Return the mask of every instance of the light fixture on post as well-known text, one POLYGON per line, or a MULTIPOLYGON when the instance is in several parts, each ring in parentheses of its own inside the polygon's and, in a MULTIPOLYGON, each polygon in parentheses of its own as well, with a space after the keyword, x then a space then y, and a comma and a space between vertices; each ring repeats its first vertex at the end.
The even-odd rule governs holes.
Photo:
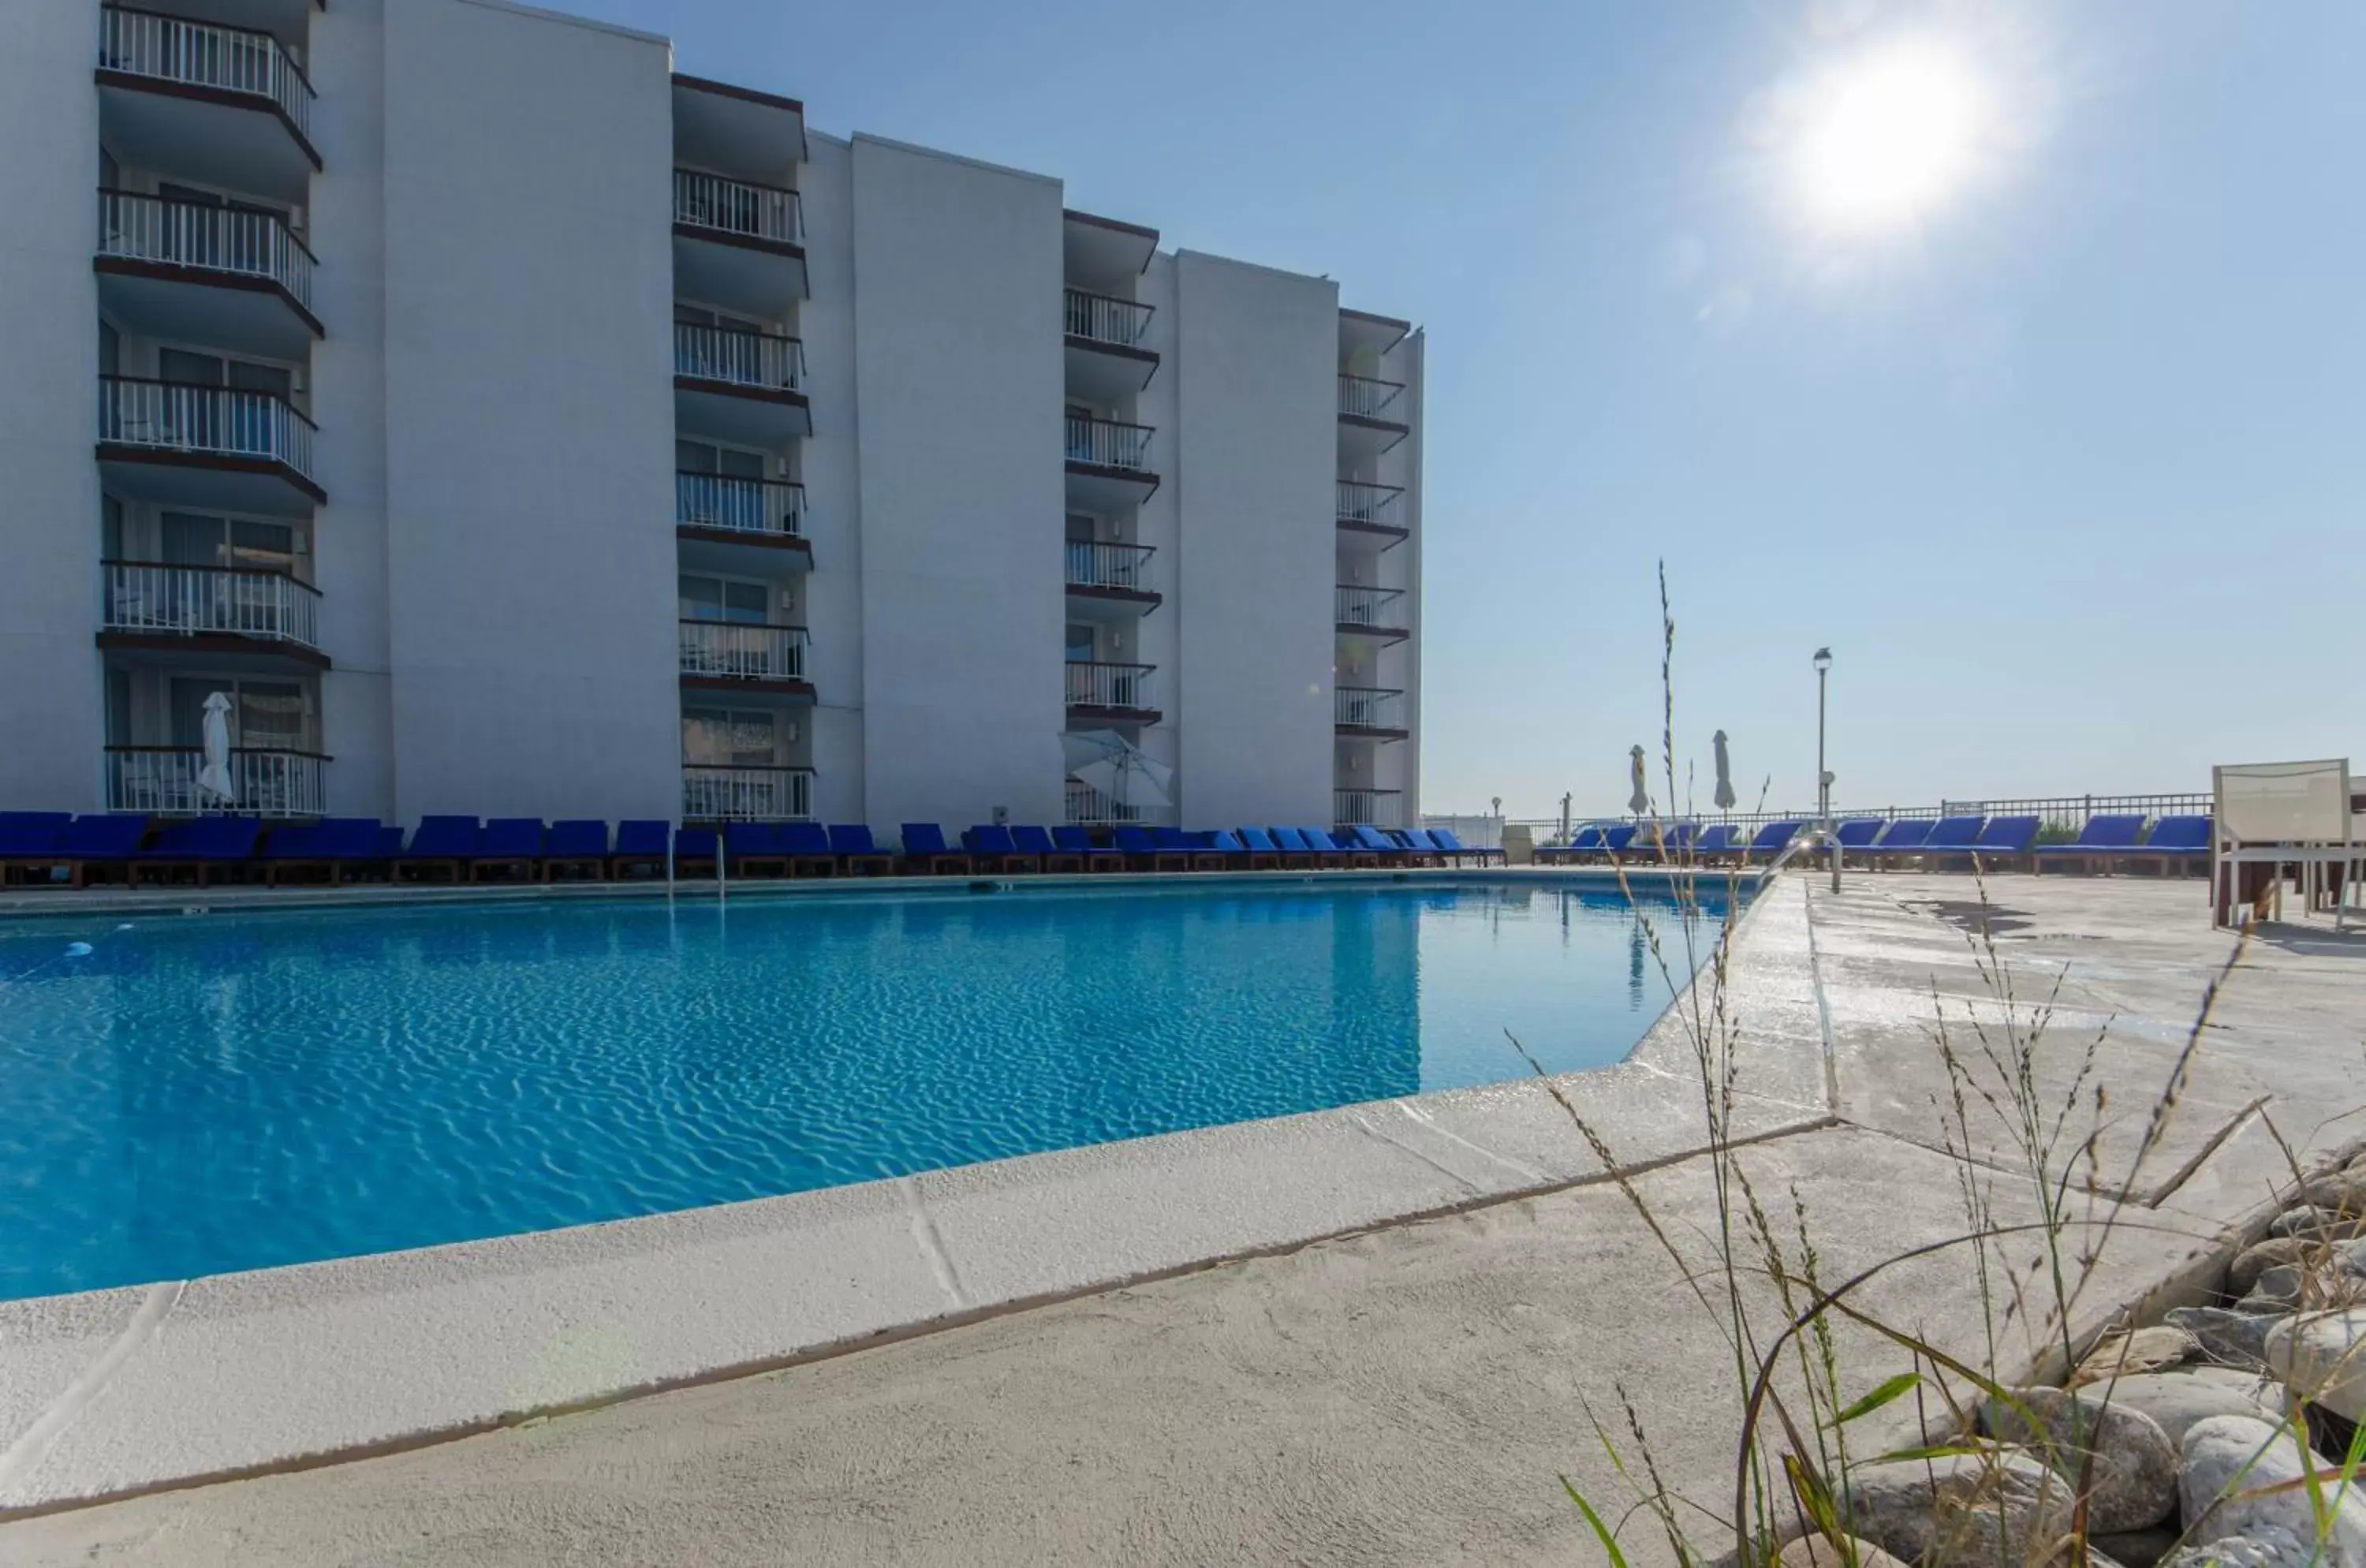
POLYGON ((1819 647, 1811 659, 1818 679, 1818 738, 1819 820, 1824 847, 1831 863, 1832 891, 1839 892, 1841 884, 1841 852, 1831 818, 1831 793, 1833 775, 1827 766, 1826 750, 1828 674, 1833 660, 1829 647, 1819 647))

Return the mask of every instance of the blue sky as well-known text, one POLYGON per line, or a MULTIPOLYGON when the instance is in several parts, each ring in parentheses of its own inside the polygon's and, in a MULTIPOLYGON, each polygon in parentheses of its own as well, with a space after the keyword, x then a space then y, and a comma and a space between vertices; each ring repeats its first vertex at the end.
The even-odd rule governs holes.
POLYGON ((2358 199, 2366 8, 2349 0, 2111 0, 1977 6, 1852 0, 1684 5, 1195 0, 1183 6, 909 0, 786 6, 765 0, 560 0, 569 8, 673 35, 681 69, 801 96, 817 130, 869 131, 1060 175, 1073 206, 1158 226, 1166 243, 1338 277, 1346 304, 1414 319, 1428 330, 1425 806, 1471 810, 1498 794, 1515 816, 1618 808, 1627 748, 1660 738, 1655 561, 1666 558, 1677 617, 1677 747, 1707 773, 1709 732, 1727 729, 1745 801, 1770 777, 1774 806, 1812 799, 1815 646, 1833 647, 1832 761, 1844 804, 2010 794, 2206 789, 2212 761, 2366 752, 2366 204, 2358 199), (1904 37, 1938 40, 1975 66, 1985 111, 1978 174, 1903 228, 1836 236, 1804 221, 1779 113, 1808 85, 1904 37))

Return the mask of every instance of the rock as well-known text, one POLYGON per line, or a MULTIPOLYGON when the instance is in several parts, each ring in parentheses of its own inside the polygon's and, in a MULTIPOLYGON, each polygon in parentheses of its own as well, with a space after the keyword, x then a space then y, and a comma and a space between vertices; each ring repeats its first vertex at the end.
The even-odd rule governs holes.
POLYGON ((2131 1375, 2162 1371, 2198 1357, 2203 1348, 2192 1336, 2175 1326, 2162 1325, 2107 1334, 2088 1353, 2070 1380, 2073 1386, 2108 1377, 2131 1375))
POLYGON ((2049 1561, 2069 1529, 2072 1509, 2069 1487, 2053 1472, 2027 1455, 2000 1450, 1928 1461, 1898 1461, 1856 1467, 1848 1477, 1839 1501, 1840 1515, 1854 1535, 1876 1544, 1893 1556, 1929 1568, 1993 1568, 2049 1561))
POLYGON ((2126 1568, 2152 1568, 2177 1547, 2180 1533, 2173 1523, 2138 1531, 2120 1532, 2090 1536, 2090 1553, 2100 1553, 2126 1568))
POLYGON ((2265 1368, 2265 1343, 2270 1329, 2284 1319, 2281 1314, 2263 1314, 2203 1307, 2172 1309, 2167 1315, 2170 1323, 2189 1332, 2211 1359, 2222 1364, 2258 1369, 2265 1368))
MULTIPOLYGON (((2197 1546, 2241 1536, 2269 1547, 2287 1537, 2294 1549, 2308 1547, 2318 1539, 2310 1499, 2304 1488, 2270 1489, 2303 1477, 2304 1461, 2326 1476, 2327 1495, 2338 1483, 2337 1472, 2312 1455, 2295 1430, 2244 1416, 2210 1417, 2190 1428, 2182 1444, 2179 1484, 2187 1540, 2197 1546)), ((2336 1564, 2366 1562, 2366 1500, 2351 1490, 2333 1510, 2320 1562, 2336 1564)), ((2289 1560, 2296 1564, 2309 1561, 2308 1550, 2289 1560)), ((2257 1561, 2280 1563, 2288 1560, 2280 1554, 2257 1561)))
MULTIPOLYGON (((1777 1558, 1777 1568, 1848 1568, 1851 1558, 1838 1551, 1822 1536, 1811 1535, 1792 1540, 1783 1548, 1777 1558)), ((1899 1560, 1867 1541, 1850 1537, 1855 1568, 1908 1568, 1899 1560)))
POLYGON ((2202 1365, 2167 1372, 2126 1377, 2091 1386, 2086 1397, 2108 1400, 2112 1406, 2136 1410, 2155 1420, 2172 1447, 2180 1443, 2187 1429, 2199 1420, 2220 1415, 2235 1415, 2276 1421, 2284 1416, 2281 1389, 2249 1371, 2202 1365))
POLYGON ((2301 1199, 2304 1203, 2322 1209, 2352 1215, 2366 1214, 2366 1173, 2346 1170, 2311 1179, 2302 1187, 2301 1199))
POLYGON ((2311 1545, 2287 1531, 2265 1529, 2257 1536, 2229 1536, 2210 1543, 2183 1546, 2161 1560, 2157 1568, 2321 1568, 2311 1545))
POLYGON ((2260 1275, 2270 1268, 2300 1262, 2308 1243, 2297 1237, 2283 1236, 2262 1241, 2244 1250, 2229 1266, 2226 1286, 2229 1294, 2239 1297, 2251 1293, 2260 1275))
POLYGON ((2270 1225, 2271 1235, 2281 1237, 2296 1237, 2318 1241, 2349 1241, 2366 1237, 2366 1215, 2344 1215, 2311 1206, 2302 1206, 2284 1211, 2270 1225))
POLYGON ((2143 1529, 2169 1517, 2176 1507, 2178 1450, 2157 1421, 2115 1397, 2073 1393, 2045 1386, 2012 1391, 2022 1410, 1991 1400, 1986 1413, 1991 1435, 2024 1448, 2051 1466, 2075 1493, 2090 1451, 2093 1457, 2088 1498, 2088 1528, 2091 1533, 2143 1529))
POLYGON ((2366 1309, 2352 1309, 2312 1314, 2283 1320, 2268 1335, 2263 1352, 2268 1365, 2294 1391, 2349 1422, 2366 1418, 2366 1309))
POLYGON ((2280 1312, 2288 1313, 2297 1309, 2301 1299, 2304 1268, 2298 1261, 2276 1265, 2262 1271, 2235 1310, 2270 1313, 2280 1312))

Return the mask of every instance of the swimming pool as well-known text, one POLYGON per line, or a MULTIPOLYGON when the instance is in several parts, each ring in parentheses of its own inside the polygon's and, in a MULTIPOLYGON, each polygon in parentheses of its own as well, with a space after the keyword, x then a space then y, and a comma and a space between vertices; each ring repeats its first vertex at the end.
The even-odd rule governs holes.
MULTIPOLYGON (((1553 1072, 1603 1066, 1625 1057, 1667 1001, 1642 926, 1674 927, 1675 902, 1532 884, 1414 879, 768 898, 598 901, 297 910, 0 926, 0 1298, 84 1290, 472 1239, 804 1190, 976 1161, 1524 1077, 1507 1029, 1553 1072)), ((1702 896, 1696 919, 1721 919, 1723 890, 1702 896)))

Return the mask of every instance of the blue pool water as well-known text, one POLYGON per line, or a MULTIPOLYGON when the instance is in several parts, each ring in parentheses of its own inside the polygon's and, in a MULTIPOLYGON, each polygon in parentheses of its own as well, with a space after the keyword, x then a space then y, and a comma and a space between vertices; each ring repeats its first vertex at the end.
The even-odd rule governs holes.
MULTIPOLYGON (((1617 896, 1520 885, 1412 883, 845 897, 460 906, 0 925, 0 1299, 186 1277, 614 1219, 1524 1076, 1506 1029, 1554 1071, 1624 1058, 1667 999, 1635 910, 1617 896)), ((1680 917, 1662 904, 1645 912, 1665 932, 1680 917)))

